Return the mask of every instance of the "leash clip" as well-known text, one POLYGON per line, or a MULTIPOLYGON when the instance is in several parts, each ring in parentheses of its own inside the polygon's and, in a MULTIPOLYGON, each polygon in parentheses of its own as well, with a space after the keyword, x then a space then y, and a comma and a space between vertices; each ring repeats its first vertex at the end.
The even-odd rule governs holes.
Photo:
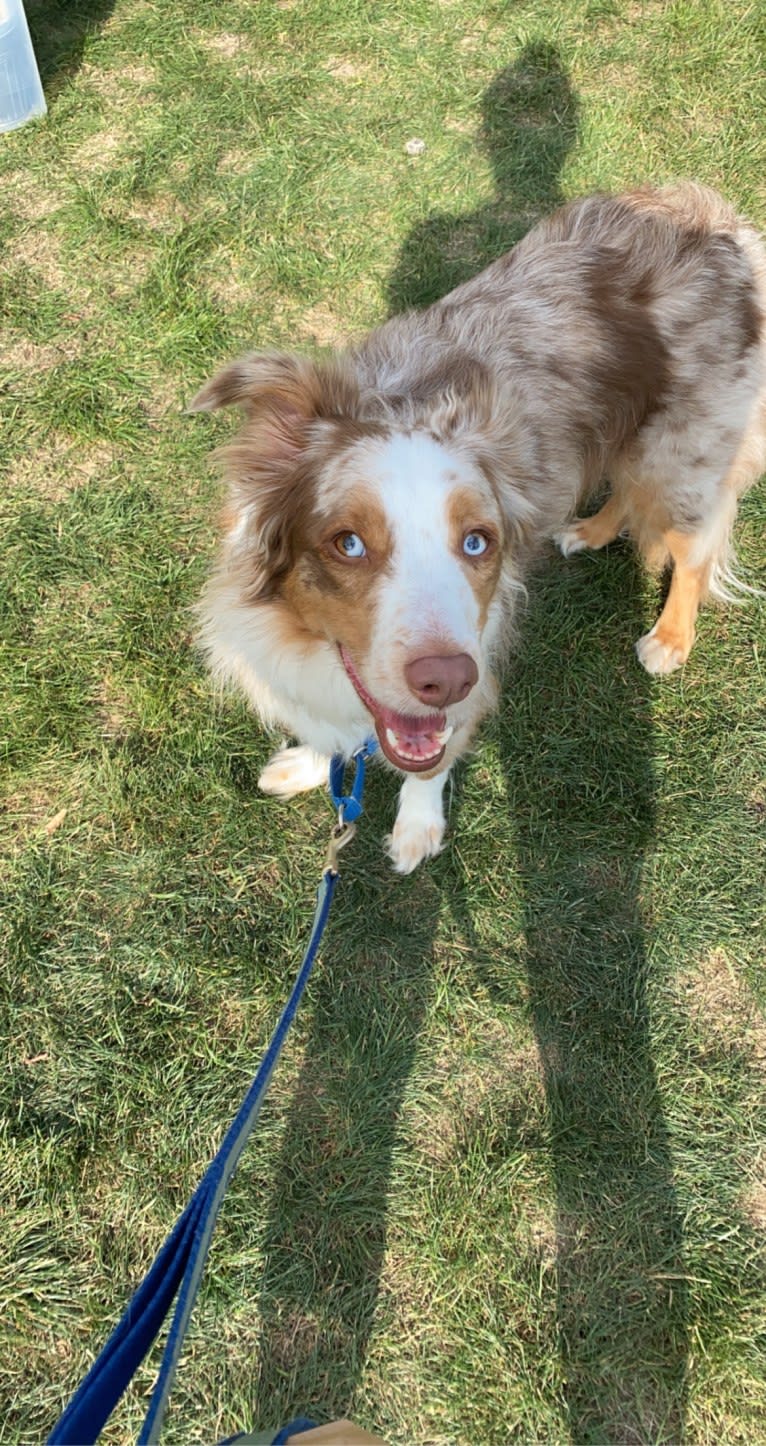
POLYGON ((343 807, 339 809, 338 819, 332 829, 328 845, 323 873, 338 874, 338 856, 340 852, 352 839, 356 832, 356 825, 343 819, 343 807))
POLYGON ((338 811, 336 823, 331 831, 323 874, 337 875, 338 854, 353 837, 356 831, 356 821, 362 813, 362 796, 364 784, 366 763, 377 749, 377 741, 372 737, 353 753, 350 761, 356 766, 351 793, 347 795, 343 793, 346 765, 346 760, 342 754, 333 755, 330 763, 329 788, 332 800, 338 811))

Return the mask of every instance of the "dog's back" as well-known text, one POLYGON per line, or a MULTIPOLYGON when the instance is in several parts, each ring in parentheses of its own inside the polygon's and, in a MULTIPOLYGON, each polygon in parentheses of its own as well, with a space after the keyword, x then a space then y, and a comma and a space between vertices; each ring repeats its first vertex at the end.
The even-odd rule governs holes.
POLYGON ((595 195, 570 203, 531 231, 517 247, 422 314, 393 319, 368 338, 353 358, 366 384, 409 424, 419 425, 430 395, 451 388, 458 406, 470 407, 472 391, 494 392, 484 436, 489 459, 510 457, 513 482, 535 508, 537 535, 557 537, 565 554, 609 542, 620 532, 628 532, 653 566, 672 561, 687 601, 672 623, 639 644, 639 655, 650 671, 667 672, 684 661, 692 644, 697 606, 707 593, 730 599, 743 589, 734 569, 732 532, 737 500, 766 467, 766 252, 759 234, 713 191, 690 183, 654 190, 647 187, 618 197, 595 195), (598 523, 564 523, 576 506, 606 477, 613 494, 598 523))
POLYGON ((514 249, 425 311, 392 319, 368 337, 351 356, 364 384, 407 424, 418 423, 435 396, 449 389, 464 399, 489 376, 510 407, 520 398, 537 457, 535 485, 565 469, 570 479, 562 497, 551 487, 551 527, 573 503, 573 452, 579 460, 577 486, 582 491, 599 481, 623 447, 659 411, 676 424, 700 425, 712 409, 717 415, 713 430, 730 432, 743 425, 764 386, 763 331, 766 309, 766 254, 760 236, 714 191, 689 183, 657 190, 646 188, 617 197, 594 195, 570 203, 534 228, 514 249))

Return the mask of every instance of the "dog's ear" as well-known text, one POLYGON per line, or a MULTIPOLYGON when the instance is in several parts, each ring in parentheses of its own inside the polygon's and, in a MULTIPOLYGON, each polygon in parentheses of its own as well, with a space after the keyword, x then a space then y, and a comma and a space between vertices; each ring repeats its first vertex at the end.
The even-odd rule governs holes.
POLYGON ((346 415, 357 396, 350 377, 339 359, 317 364, 306 358, 275 352, 247 354, 227 365, 200 389, 188 407, 189 412, 210 411, 239 404, 249 418, 273 410, 306 422, 312 418, 346 415))
POLYGON ((305 447, 309 425, 320 420, 337 420, 354 415, 359 403, 358 389, 349 369, 341 357, 317 363, 302 357, 274 352, 248 354, 227 365, 202 387, 188 407, 189 412, 210 411, 237 404, 244 409, 247 425, 242 440, 247 439, 249 455, 254 461, 256 454, 265 462, 292 464, 305 447))
POLYGON ((210 410, 237 404, 245 410, 245 424, 238 437, 218 454, 231 487, 231 507, 227 510, 233 531, 238 537, 237 554, 249 574, 245 595, 249 601, 260 601, 272 596, 293 559, 295 533, 309 501, 320 442, 321 423, 340 422, 353 416, 359 404, 358 388, 348 366, 338 357, 317 364, 305 358, 277 353, 249 354, 226 366, 204 386, 191 403, 190 411, 210 410))
POLYGON ((227 364, 200 389, 188 407, 188 412, 212 411, 227 406, 240 405, 249 417, 261 410, 273 408, 292 412, 296 415, 310 415, 318 386, 316 370, 307 359, 276 353, 250 353, 227 364))

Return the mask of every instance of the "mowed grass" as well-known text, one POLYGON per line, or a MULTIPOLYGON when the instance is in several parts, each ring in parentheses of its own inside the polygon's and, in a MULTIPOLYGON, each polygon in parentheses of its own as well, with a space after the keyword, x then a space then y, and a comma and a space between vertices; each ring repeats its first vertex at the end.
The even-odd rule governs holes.
MULTIPOLYGON (((254 1072, 304 943, 331 815, 320 795, 282 806, 257 795, 256 777, 272 746, 237 699, 217 699, 194 652, 192 606, 210 563, 220 489, 205 459, 229 427, 182 411, 218 362, 248 346, 324 347, 359 333, 402 305, 425 302, 508 247, 547 209, 582 190, 690 175, 717 186, 764 226, 764 9, 745 0, 557 0, 557 4, 328 0, 153 4, 146 0, 30 0, 28 10, 50 106, 48 119, 0 140, 2 568, 2 1150, 0 1154, 0 1441, 42 1441, 192 1192, 254 1072)), ((381 855, 396 796, 391 778, 374 772, 317 974, 219 1224, 163 1440, 181 1446, 310 1414, 320 1421, 346 1414, 395 1443, 766 1443, 764 885, 766 608, 759 602, 704 613, 694 653, 680 677, 650 682, 631 650, 657 611, 659 590, 622 544, 595 558, 548 559, 535 583, 501 708, 454 784, 447 850, 405 881, 381 855)), ((743 504, 737 541, 746 577, 766 586, 763 484, 743 504)), ((103 1435, 107 1444, 134 1440, 157 1362, 152 1358, 103 1435)))

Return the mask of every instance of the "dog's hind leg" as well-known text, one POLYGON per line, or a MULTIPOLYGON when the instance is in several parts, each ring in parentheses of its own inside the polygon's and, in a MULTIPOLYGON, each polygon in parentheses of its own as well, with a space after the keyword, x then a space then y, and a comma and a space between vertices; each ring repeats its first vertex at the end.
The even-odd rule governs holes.
POLYGON ((639 660, 650 673, 663 674, 673 671, 686 661, 694 640, 696 616, 701 603, 708 596, 726 602, 742 601, 747 595, 759 595, 759 590, 744 583, 737 577, 732 536, 738 499, 758 477, 766 464, 766 404, 762 402, 754 424, 746 435, 699 531, 685 534, 671 529, 663 533, 662 542, 673 562, 673 574, 669 594, 657 623, 636 645, 639 660))
POLYGON ((574 518, 566 527, 556 534, 554 540, 566 558, 585 549, 596 550, 605 546, 616 538, 624 527, 625 517, 623 503, 618 497, 612 494, 598 512, 588 518, 574 518))
POLYGON ((707 591, 712 561, 695 562, 695 537, 671 531, 664 535, 663 541, 673 561, 673 571, 670 589, 662 613, 652 629, 636 643, 636 649, 640 662, 650 674, 664 674, 674 671, 686 661, 695 638, 695 623, 700 604, 707 591))
POLYGON ((259 788, 265 793, 286 799, 327 783, 330 760, 307 746, 302 745, 283 748, 272 757, 261 772, 258 781, 259 788))

